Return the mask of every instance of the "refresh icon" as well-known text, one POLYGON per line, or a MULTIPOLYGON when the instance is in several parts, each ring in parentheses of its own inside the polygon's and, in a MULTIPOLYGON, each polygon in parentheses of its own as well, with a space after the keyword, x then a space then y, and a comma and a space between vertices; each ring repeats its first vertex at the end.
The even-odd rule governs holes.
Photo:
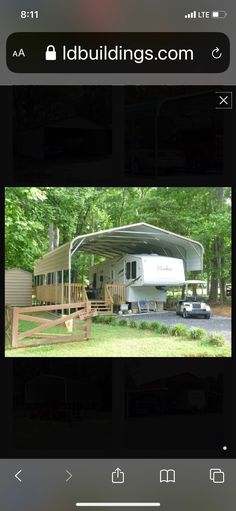
POLYGON ((215 59, 220 59, 222 56, 223 55, 219 48, 220 47, 217 47, 213 49, 211 55, 212 53, 212 57, 215 59))

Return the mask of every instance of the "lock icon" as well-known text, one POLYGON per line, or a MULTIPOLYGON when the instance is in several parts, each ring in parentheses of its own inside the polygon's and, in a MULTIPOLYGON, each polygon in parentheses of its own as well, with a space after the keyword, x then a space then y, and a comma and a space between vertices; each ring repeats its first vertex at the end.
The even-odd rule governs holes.
POLYGON ((55 61, 57 57, 56 52, 55 46, 51 45, 48 45, 45 53, 45 60, 50 61, 55 61))

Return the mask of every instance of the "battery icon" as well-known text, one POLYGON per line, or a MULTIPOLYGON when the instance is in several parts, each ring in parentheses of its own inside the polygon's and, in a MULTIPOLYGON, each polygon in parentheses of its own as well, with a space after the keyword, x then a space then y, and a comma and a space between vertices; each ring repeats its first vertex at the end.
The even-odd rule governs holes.
POLYGON ((212 11, 211 13, 211 17, 214 19, 222 19, 226 18, 227 14, 227 12, 222 10, 220 11, 212 11))

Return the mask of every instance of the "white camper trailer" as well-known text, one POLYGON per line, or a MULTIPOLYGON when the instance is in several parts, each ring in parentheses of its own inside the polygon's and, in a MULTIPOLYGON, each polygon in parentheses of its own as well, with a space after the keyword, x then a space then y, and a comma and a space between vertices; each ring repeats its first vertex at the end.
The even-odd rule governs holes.
MULTIPOLYGON (((125 286, 125 301, 130 304, 131 308, 141 301, 156 303, 156 308, 160 309, 162 304, 166 301, 167 287, 183 284, 185 280, 185 276, 183 260, 177 258, 162 256, 155 254, 146 254, 130 255, 128 254, 118 259, 108 260, 99 264, 94 265, 91 269, 89 278, 90 284, 96 294, 96 298, 102 298, 105 284, 121 284, 125 286)), ((114 300, 118 303, 118 300, 114 300)))

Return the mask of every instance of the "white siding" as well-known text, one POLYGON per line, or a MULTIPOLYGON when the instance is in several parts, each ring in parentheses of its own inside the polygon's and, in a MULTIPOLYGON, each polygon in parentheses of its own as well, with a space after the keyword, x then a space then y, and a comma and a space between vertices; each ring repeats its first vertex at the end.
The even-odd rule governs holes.
POLYGON ((19 269, 11 269, 9 270, 5 270, 5 304, 13 306, 32 306, 32 273, 19 269))

